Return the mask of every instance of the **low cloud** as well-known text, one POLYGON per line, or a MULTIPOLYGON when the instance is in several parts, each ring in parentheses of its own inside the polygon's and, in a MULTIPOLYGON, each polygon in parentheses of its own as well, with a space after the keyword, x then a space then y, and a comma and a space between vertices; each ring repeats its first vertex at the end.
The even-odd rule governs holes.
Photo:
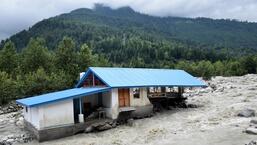
POLYGON ((26 29, 42 19, 48 18, 62 13, 66 13, 78 8, 92 8, 94 5, 94 3, 102 3, 113 8, 118 8, 124 6, 130 6, 136 11, 147 14, 157 16, 168 16, 191 17, 206 17, 218 19, 222 18, 231 19, 235 19, 243 21, 257 22, 257 16, 256 12, 257 8, 257 0, 188 0, 174 0, 170 1, 164 0, 136 0, 138 1, 130 0, 108 0, 108 2, 105 0, 37 0, 1 0, 0 9, 0 40, 7 38, 12 35, 24 29, 26 29))

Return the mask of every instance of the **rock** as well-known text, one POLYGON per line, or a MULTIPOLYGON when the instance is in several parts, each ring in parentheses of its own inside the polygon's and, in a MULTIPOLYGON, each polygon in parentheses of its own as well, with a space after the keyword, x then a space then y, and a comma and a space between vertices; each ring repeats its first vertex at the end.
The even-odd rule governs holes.
POLYGON ((195 104, 187 104, 187 108, 198 108, 199 106, 195 104))
POLYGON ((84 132, 86 133, 93 132, 94 128, 93 126, 90 126, 86 128, 84 132))
POLYGON ((255 124, 257 124, 257 119, 252 119, 250 122, 250 123, 255 124))
POLYGON ((248 90, 256 90, 256 88, 255 87, 252 87, 248 88, 248 90))
POLYGON ((13 101, 8 104, 0 108, 0 114, 4 114, 8 113, 15 112, 22 109, 22 106, 17 105, 15 102, 16 101, 13 101))
POLYGON ((17 121, 16 120, 16 125, 19 126, 23 126, 24 124, 24 118, 23 117, 19 117, 17 121))
POLYGON ((255 110, 251 109, 247 109, 240 111, 237 116, 244 117, 251 117, 255 116, 255 110))
POLYGON ((7 139, 6 142, 10 142, 11 143, 15 141, 14 139, 10 138, 11 139, 7 139))
POLYGON ((127 122, 128 127, 129 126, 133 126, 134 124, 134 119, 128 119, 127 122))
POLYGON ((257 145, 257 141, 253 141, 255 140, 252 141, 247 144, 244 145, 257 145))
POLYGON ((13 135, 8 135, 7 137, 8 139, 16 137, 13 135))
POLYGON ((248 128, 247 128, 245 132, 249 134, 252 134, 257 135, 257 128, 250 127, 248 128))
POLYGON ((23 117, 19 117, 18 120, 20 121, 24 121, 24 118, 23 117))
POLYGON ((118 121, 114 120, 109 124, 113 127, 111 128, 115 128, 117 126, 117 122, 118 121))
POLYGON ((12 145, 12 143, 11 142, 3 141, 1 143, 0 141, 0 145, 12 145))
POLYGON ((212 89, 208 87, 209 88, 202 89, 197 92, 200 93, 202 94, 203 93, 208 93, 212 91, 212 89))
POLYGON ((110 124, 106 123, 106 124, 99 126, 97 126, 97 130, 101 131, 111 129, 112 127, 110 124))
POLYGON ((11 123, 14 123, 15 121, 16 120, 12 119, 8 121, 11 123))
POLYGON ((218 89, 216 88, 218 87, 214 84, 210 84, 210 87, 214 90, 218 89))
POLYGON ((23 126, 24 124, 24 122, 19 120, 19 121, 16 122, 16 125, 19 126, 23 126))
POLYGON ((117 127, 117 123, 113 123, 112 125, 112 129, 113 128, 117 127))
POLYGON ((215 90, 218 92, 223 92, 224 91, 224 87, 221 87, 215 90))

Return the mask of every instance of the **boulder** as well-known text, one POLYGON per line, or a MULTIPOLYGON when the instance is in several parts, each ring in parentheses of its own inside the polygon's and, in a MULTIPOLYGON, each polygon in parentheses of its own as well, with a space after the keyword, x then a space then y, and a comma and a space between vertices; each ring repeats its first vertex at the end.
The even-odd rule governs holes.
POLYGON ((250 123, 255 124, 257 124, 257 119, 252 119, 250 122, 250 123))
POLYGON ((128 127, 129 126, 133 126, 134 124, 134 119, 128 119, 127 122, 128 127))
POLYGON ((249 88, 247 89, 249 90, 256 90, 256 87, 251 87, 249 88))
POLYGON ((106 124, 99 126, 97 126, 97 130, 100 131, 111 129, 112 127, 110 124, 106 123, 106 124))
POLYGON ((218 89, 216 88, 218 87, 214 84, 210 84, 210 87, 214 90, 218 89))
POLYGON ((248 127, 250 128, 247 128, 245 132, 249 134, 252 134, 257 135, 257 128, 252 127, 248 127))
POLYGON ((237 116, 244 117, 251 117, 255 116, 255 110, 251 109, 247 109, 240 111, 237 116))
POLYGON ((254 140, 252 141, 245 145, 257 145, 257 141, 254 140))
POLYGON ((0 144, 1 145, 12 145, 12 143, 10 142, 5 141, 1 141, 0 144))
POLYGON ((215 91, 219 92, 223 92, 224 91, 224 87, 220 87, 215 91))
POLYGON ((17 120, 16 125, 19 126, 23 126, 24 124, 24 119, 25 118, 21 117, 17 120))
POLYGON ((113 120, 110 125, 113 127, 111 128, 115 128, 117 125, 117 121, 115 120, 113 120))
POLYGON ((84 132, 87 133, 91 132, 95 129, 94 128, 93 126, 90 126, 86 128, 84 132))
POLYGON ((12 138, 8 139, 7 138, 6 142, 14 143, 12 142, 16 141, 12 138))

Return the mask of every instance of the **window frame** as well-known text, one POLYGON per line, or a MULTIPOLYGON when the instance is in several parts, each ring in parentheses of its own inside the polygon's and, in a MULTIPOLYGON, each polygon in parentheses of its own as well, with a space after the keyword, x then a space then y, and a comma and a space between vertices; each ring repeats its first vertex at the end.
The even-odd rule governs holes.
POLYGON ((133 88, 132 90, 133 98, 136 99, 140 99, 140 88, 133 88))

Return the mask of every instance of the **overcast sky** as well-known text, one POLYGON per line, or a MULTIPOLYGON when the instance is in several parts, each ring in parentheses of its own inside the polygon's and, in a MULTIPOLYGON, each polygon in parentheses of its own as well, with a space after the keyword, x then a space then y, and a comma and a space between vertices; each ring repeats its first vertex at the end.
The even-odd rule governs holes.
POLYGON ((151 15, 160 16, 170 16, 193 17, 225 18, 236 19, 240 20, 245 21, 257 22, 257 0, 0 0, 0 40, 7 38, 12 35, 24 29, 26 29, 42 19, 51 17, 62 13, 66 13, 78 8, 92 8, 95 3, 102 3, 113 8, 117 8, 123 6, 128 6, 132 7, 136 11, 137 11, 151 15))

